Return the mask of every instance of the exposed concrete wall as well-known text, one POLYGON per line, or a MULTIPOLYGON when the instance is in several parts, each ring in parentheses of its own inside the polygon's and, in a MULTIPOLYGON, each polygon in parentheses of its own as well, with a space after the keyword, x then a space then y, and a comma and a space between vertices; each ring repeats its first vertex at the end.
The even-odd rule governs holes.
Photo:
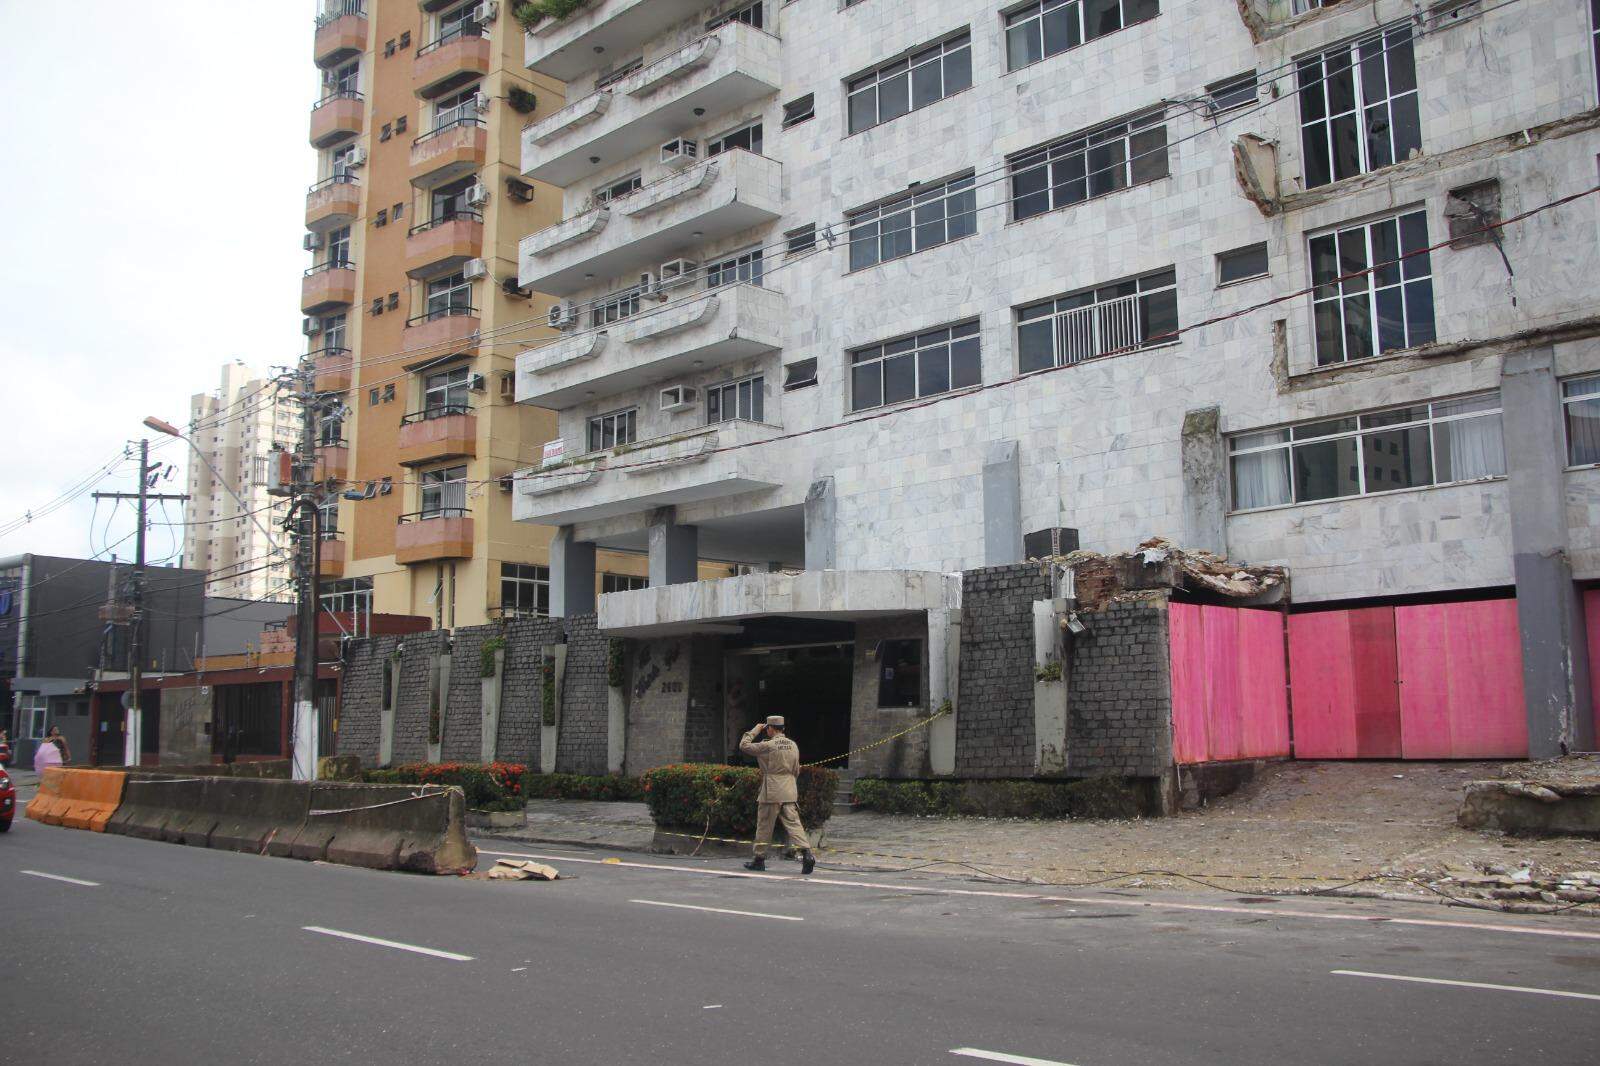
POLYGON ((982 512, 984 536, 984 563, 990 567, 1021 561, 1023 541, 1019 448, 1016 440, 992 441, 985 447, 982 475, 982 512))
POLYGON ((653 516, 647 532, 650 585, 654 587, 692 583, 698 580, 698 531, 693 526, 678 525, 672 511, 669 507, 658 512, 653 516))
POLYGON ((1220 431, 1220 409, 1216 406, 1188 411, 1184 416, 1181 441, 1183 496, 1183 539, 1180 543, 1187 549, 1226 553, 1225 521, 1228 495, 1228 464, 1226 446, 1220 431))
MULTIPOLYGON (((183 764, 206 763, 211 760, 212 744, 208 727, 213 721, 213 696, 215 689, 208 686, 203 692, 201 688, 169 688, 161 692, 160 734, 159 741, 161 763, 183 764)), ((74 750, 79 762, 86 761, 88 754, 86 739, 83 746, 74 750)), ((69 735, 69 743, 78 744, 80 739, 69 735)))
POLYGON ((654 640, 629 641, 633 659, 628 716, 628 748, 625 761, 626 773, 634 776, 652 767, 683 760, 685 728, 687 722, 691 658, 688 638, 668 638, 654 640))
MULTIPOLYGON (((929 646, 926 616, 868 619, 857 622, 854 651, 850 741, 850 750, 864 747, 907 728, 929 715, 929 646), (920 696, 915 706, 879 706, 879 682, 885 664, 871 656, 879 642, 894 639, 916 639, 922 642, 920 696)), ((928 728, 924 726, 890 742, 853 755, 848 761, 848 769, 859 776, 893 778, 918 778, 930 776, 928 728)))
POLYGON ((575 540, 571 527, 562 527, 552 540, 550 548, 551 592, 551 614, 557 617, 589 613, 595 610, 596 594, 596 549, 594 543, 575 540))
POLYGON ((831 476, 815 480, 808 490, 804 504, 805 570, 828 570, 836 568, 837 537, 837 507, 834 480, 831 476))

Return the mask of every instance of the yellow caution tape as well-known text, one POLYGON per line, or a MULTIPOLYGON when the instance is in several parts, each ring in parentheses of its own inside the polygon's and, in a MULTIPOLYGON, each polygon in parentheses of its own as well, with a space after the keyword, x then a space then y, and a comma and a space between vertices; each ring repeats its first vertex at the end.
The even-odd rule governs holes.
POLYGON ((804 767, 819 767, 831 762, 847 759, 851 756, 876 748, 924 727, 941 718, 951 714, 949 710, 941 710, 929 717, 918 721, 911 726, 896 733, 889 735, 871 743, 839 755, 833 756, 813 762, 801 764, 804 767))

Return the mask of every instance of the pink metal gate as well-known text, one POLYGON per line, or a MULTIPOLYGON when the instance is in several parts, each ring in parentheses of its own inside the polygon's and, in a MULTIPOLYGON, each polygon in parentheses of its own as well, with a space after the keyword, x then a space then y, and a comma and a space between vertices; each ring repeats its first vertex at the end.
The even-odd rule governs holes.
POLYGON ((1175 761, 1182 765, 1216 761, 1287 756, 1290 752, 1282 615, 1275 611, 1173 603, 1169 609, 1171 696, 1175 761))

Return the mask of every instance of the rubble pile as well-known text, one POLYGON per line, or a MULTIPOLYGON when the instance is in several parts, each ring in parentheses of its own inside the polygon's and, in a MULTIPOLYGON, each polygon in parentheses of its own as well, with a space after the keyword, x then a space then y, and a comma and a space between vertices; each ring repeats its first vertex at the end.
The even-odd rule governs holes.
POLYGON ((1074 572, 1076 595, 1081 607, 1092 609, 1155 588, 1179 588, 1237 599, 1264 600, 1282 596, 1287 593, 1288 575, 1286 568, 1274 566, 1242 566, 1210 551, 1180 549, 1162 537, 1152 537, 1130 552, 1108 555, 1081 549, 1046 561, 1066 566, 1074 572))

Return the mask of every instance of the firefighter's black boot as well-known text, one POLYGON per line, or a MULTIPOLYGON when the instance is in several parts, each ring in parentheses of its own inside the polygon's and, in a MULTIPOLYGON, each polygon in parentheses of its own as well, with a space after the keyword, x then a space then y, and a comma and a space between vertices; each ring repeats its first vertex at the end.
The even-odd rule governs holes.
POLYGON ((816 862, 814 854, 808 850, 803 853, 802 860, 802 875, 809 875, 814 871, 816 862))
POLYGON ((764 856, 758 856, 752 857, 752 860, 745 863, 744 867, 749 870, 756 871, 766 871, 766 866, 764 856))

